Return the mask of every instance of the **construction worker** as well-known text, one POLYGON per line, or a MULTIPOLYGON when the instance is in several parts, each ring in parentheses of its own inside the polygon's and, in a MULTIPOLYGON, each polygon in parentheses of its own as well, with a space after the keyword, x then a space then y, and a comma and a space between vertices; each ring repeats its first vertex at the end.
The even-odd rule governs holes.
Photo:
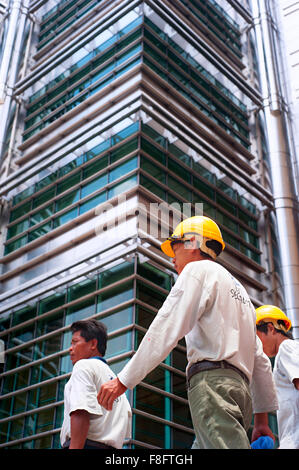
POLYGON ((174 266, 179 275, 177 280, 149 328, 134 356, 118 375, 116 379, 102 385, 98 395, 98 402, 107 409, 111 411, 114 400, 128 388, 132 389, 171 352, 181 338, 185 336, 186 342, 188 363, 187 367, 188 397, 196 439, 196 447, 212 449, 225 448, 250 448, 247 431, 252 419, 252 393, 255 416, 252 441, 263 435, 274 437, 268 425, 267 412, 277 409, 277 401, 270 361, 263 352, 261 343, 256 335, 255 324, 255 310, 243 286, 221 265, 214 262, 225 246, 219 227, 213 220, 202 216, 197 216, 185 220, 177 226, 172 236, 161 244, 161 250, 173 259, 174 266))
POLYGON ((295 449, 299 449, 299 343, 293 340, 289 331, 291 327, 291 321, 280 308, 272 305, 264 305, 256 309, 256 314, 257 334, 262 341, 264 352, 270 357, 275 357, 274 368, 274 378, 277 391, 279 407, 277 412, 278 430, 280 444, 280 448, 295 449))

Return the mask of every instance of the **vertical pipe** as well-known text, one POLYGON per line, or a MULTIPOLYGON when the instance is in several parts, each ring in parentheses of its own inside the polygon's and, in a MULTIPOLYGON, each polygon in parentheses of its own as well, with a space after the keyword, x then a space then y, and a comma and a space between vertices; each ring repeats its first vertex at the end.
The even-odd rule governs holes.
POLYGON ((19 17, 19 12, 21 8, 21 0, 14 0, 12 6, 9 17, 9 22, 8 31, 6 36, 0 70, 0 104, 4 103, 5 97, 6 85, 8 73, 12 55, 14 48, 14 43, 15 37, 17 30, 17 25, 19 17))
POLYGON ((1 116, 0 139, 0 159, 2 153, 7 127, 11 105, 12 98, 11 94, 15 83, 19 62, 20 56, 22 53, 22 46, 24 33, 26 22, 26 18, 27 12, 21 10, 23 5, 24 10, 28 10, 29 4, 29 0, 14 0, 10 17, 8 31, 4 48, 4 52, 0 70, 0 108, 1 116))
POLYGON ((257 40, 262 92, 264 103, 264 109, 269 141, 269 155, 271 170, 274 202, 278 226, 278 235, 281 255, 283 279, 283 285, 286 303, 286 313, 292 321, 294 338, 299 339, 299 217, 298 204, 288 138, 286 110, 282 101, 282 90, 278 68, 278 56, 276 52, 280 45, 274 35, 274 22, 265 0, 259 0, 259 2, 253 1, 252 6, 256 36, 257 40))

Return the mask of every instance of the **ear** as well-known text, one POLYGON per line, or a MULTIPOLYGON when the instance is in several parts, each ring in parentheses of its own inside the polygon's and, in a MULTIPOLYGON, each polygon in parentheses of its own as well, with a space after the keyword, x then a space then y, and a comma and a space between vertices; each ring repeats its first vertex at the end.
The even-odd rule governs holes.
POLYGON ((267 326, 268 330, 268 334, 269 333, 273 335, 277 333, 276 332, 274 325, 272 323, 268 323, 267 326))
POLYGON ((90 340, 90 345, 92 350, 97 350, 97 339, 95 338, 90 340))

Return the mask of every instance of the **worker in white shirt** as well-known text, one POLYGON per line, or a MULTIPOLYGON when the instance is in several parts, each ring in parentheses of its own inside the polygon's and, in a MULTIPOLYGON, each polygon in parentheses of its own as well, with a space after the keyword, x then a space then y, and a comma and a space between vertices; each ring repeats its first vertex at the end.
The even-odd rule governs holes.
POLYGON ((136 353, 114 380, 102 386, 98 395, 98 402, 110 411, 114 400, 128 388, 132 389, 153 369, 166 358, 182 337, 186 339, 188 365, 186 370, 188 386, 188 397, 196 439, 196 445, 202 448, 212 449, 225 448, 250 448, 247 432, 252 418, 252 397, 255 416, 252 441, 263 435, 273 435, 268 425, 268 412, 277 409, 277 401, 270 361, 263 352, 261 343, 256 335, 255 318, 255 310, 243 286, 223 267, 214 261, 225 247, 219 227, 213 220, 202 216, 196 216, 185 220, 177 226, 172 236, 161 244, 162 252, 173 258, 174 266, 179 275, 167 298, 149 328, 136 353))
POLYGON ((257 334, 262 341, 264 352, 270 357, 275 357, 274 368, 274 378, 277 391, 279 407, 277 413, 279 444, 280 449, 299 449, 299 342, 293 339, 290 333, 291 321, 280 308, 272 305, 264 305, 256 309, 256 314, 257 334))
POLYGON ((64 419, 60 436, 61 444, 64 449, 111 449, 122 448, 125 438, 130 438, 132 411, 125 394, 114 403, 111 413, 101 407, 97 400, 97 393, 101 385, 107 381, 113 379, 115 375, 104 359, 107 341, 107 330, 103 323, 91 319, 78 321, 70 326, 73 333, 69 352, 74 367, 70 378, 65 387, 64 394, 64 419))

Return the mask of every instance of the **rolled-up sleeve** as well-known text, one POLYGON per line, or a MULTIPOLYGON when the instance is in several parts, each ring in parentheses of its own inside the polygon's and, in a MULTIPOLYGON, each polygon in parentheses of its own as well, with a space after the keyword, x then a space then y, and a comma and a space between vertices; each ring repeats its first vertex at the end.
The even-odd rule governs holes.
POLYGON ((253 406, 253 412, 256 413, 270 412, 278 409, 278 403, 276 389, 274 381, 274 377, 272 371, 271 363, 268 357, 264 354, 262 344, 258 336, 256 336, 255 355, 254 366, 251 385, 251 390, 253 406))

